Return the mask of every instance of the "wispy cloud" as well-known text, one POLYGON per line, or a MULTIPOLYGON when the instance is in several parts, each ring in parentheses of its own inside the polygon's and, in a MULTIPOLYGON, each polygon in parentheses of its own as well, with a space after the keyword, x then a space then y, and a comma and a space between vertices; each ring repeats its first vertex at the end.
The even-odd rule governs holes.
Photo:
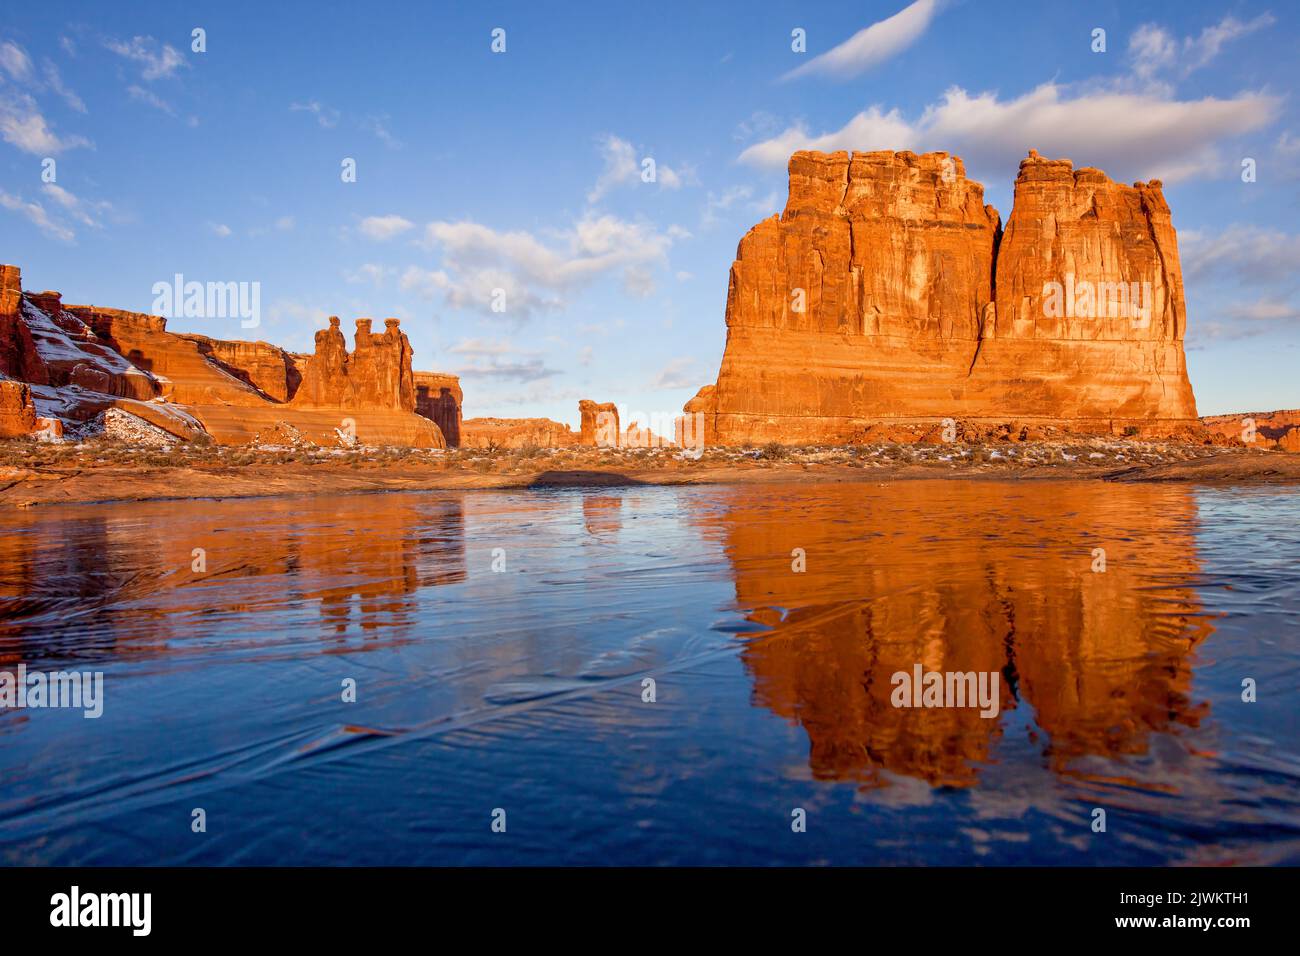
POLYGON ((1097 82, 1070 85, 1046 82, 1019 96, 1004 100, 997 92, 971 92, 955 85, 913 118, 877 104, 860 111, 839 128, 814 133, 801 121, 741 151, 740 161, 758 166, 784 167, 795 150, 945 149, 961 153, 968 169, 988 171, 1014 165, 1029 147, 1101 167, 1118 179, 1159 177, 1169 182, 1222 172, 1230 168, 1221 151, 1223 141, 1268 127, 1279 116, 1283 98, 1264 91, 1243 92, 1228 98, 1179 99, 1158 76, 1166 71, 1187 73, 1211 61, 1229 41, 1259 30, 1273 21, 1266 13, 1246 23, 1230 17, 1192 37, 1179 40, 1151 24, 1138 29, 1131 40, 1131 73, 1097 82))
POLYGON ((1151 23, 1140 25, 1129 38, 1129 51, 1135 76, 1144 81, 1154 80, 1161 73, 1172 72, 1185 76, 1209 64, 1221 51, 1225 44, 1274 24, 1275 18, 1268 12, 1247 21, 1241 21, 1230 15, 1214 25, 1204 28, 1199 35, 1185 37, 1180 41, 1159 25, 1151 23))
POLYGON ((176 115, 175 109, 165 100, 153 92, 138 85, 133 84, 127 87, 128 94, 134 99, 172 116, 176 115))
POLYGON ((535 382, 558 375, 559 371, 548 367, 540 356, 533 352, 518 351, 507 341, 487 341, 479 339, 466 339, 447 349, 450 354, 467 357, 471 361, 458 367, 453 373, 465 378, 492 379, 525 382, 535 382))
POLYGON ((91 141, 79 135, 59 135, 53 130, 34 99, 26 93, 10 89, 2 89, 0 93, 0 137, 20 150, 34 155, 45 156, 57 155, 68 149, 91 146, 91 141))
POLYGON ((337 125, 340 115, 339 111, 330 108, 315 100, 301 103, 295 102, 290 104, 290 111, 308 112, 314 116, 319 126, 323 128, 332 128, 337 125))
POLYGON ((387 147, 391 149, 398 149, 403 145, 392 133, 389 127, 391 120, 387 114, 366 117, 360 121, 360 127, 374 135, 387 147))
POLYGON ((0 68, 6 72, 15 80, 21 83, 30 82, 35 78, 31 59, 23 49, 12 41, 4 41, 0 46, 0 68))
POLYGON ((1261 129, 1276 120, 1281 104, 1280 98, 1263 92, 1245 93, 1231 99, 1173 100, 1148 93, 1102 92, 1071 96, 1066 88, 1048 82, 1016 99, 1003 100, 992 91, 973 95, 955 86, 913 123, 894 110, 884 114, 878 106, 859 113, 838 130, 813 135, 799 122, 777 136, 743 150, 740 161, 759 166, 784 167, 795 150, 949 149, 964 155, 968 168, 1004 168, 1014 165, 1029 146, 1051 155, 1066 155, 1086 164, 1099 166, 1118 179, 1159 177, 1169 181, 1205 174, 1224 167, 1214 147, 1221 140, 1261 129))
POLYGON ((672 359, 658 372, 651 379, 649 387, 653 389, 676 389, 697 387, 699 383, 699 377, 690 373, 695 365, 694 359, 687 357, 677 357, 672 359))
POLYGON ((925 33, 941 7, 941 0, 917 0, 893 16, 870 25, 837 46, 784 75, 781 79, 786 80, 812 75, 822 75, 840 79, 848 79, 882 63, 908 48, 925 33))
MULTIPOLYGON (((643 183, 643 162, 649 157, 639 156, 631 143, 610 133, 600 138, 599 143, 603 161, 603 170, 587 196, 587 203, 595 203, 616 188, 643 183)), ((654 166, 655 182, 660 189, 678 190, 683 184, 684 175, 655 159, 654 166)))
POLYGON ((414 228, 414 223, 398 215, 391 214, 382 216, 372 216, 362 219, 358 228, 362 235, 374 240, 381 241, 393 238, 414 228))
POLYGON ((59 241, 72 242, 75 238, 75 232, 70 228, 54 220, 39 201, 28 201, 0 189, 0 207, 24 216, 44 234, 59 241))
POLYGON ((442 268, 433 271, 411 266, 402 276, 402 288, 429 296, 441 293, 449 306, 494 314, 493 305, 504 293, 505 317, 520 318, 561 307, 565 295, 606 275, 664 261, 674 237, 644 222, 631 222, 609 215, 587 215, 568 228, 544 239, 525 231, 499 231, 474 221, 428 223, 422 244, 442 255, 442 268))
POLYGON ((159 44, 151 36, 134 36, 128 42, 109 38, 104 40, 104 47, 124 58, 141 66, 141 78, 147 82, 171 77, 182 67, 187 67, 188 63, 183 53, 166 43, 159 44))
POLYGON ((77 112, 86 113, 87 109, 84 102, 79 95, 65 84, 55 64, 49 60, 44 60, 42 66, 47 84, 54 92, 62 98, 69 107, 77 112))

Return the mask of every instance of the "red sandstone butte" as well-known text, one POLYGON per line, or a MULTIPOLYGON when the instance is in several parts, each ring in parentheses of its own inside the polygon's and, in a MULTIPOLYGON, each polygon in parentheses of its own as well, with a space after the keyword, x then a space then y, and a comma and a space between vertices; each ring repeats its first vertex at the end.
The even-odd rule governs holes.
POLYGON ((1004 234, 997 211, 983 201, 983 186, 966 178, 962 161, 945 153, 800 151, 791 156, 786 210, 752 228, 741 241, 731 272, 726 310, 727 342, 716 385, 703 387, 684 410, 704 413, 707 442, 726 445, 849 441, 871 424, 913 420, 1009 418, 1074 423, 1108 431, 1134 423, 1173 431, 1197 423, 1184 357, 1185 304, 1175 235, 1159 182, 1117 185, 1099 171, 1031 154, 1020 166, 1011 218, 1004 234), (1104 312, 1073 290, 1100 286, 1107 304, 1104 312), (1119 283, 1150 295, 1121 301, 1119 283), (1050 282, 1069 290, 1054 299, 1046 293, 1050 282))
POLYGON ((581 419, 580 444, 593 447, 618 447, 621 435, 618 409, 614 403, 597 403, 591 400, 584 399, 579 402, 579 408, 581 419))

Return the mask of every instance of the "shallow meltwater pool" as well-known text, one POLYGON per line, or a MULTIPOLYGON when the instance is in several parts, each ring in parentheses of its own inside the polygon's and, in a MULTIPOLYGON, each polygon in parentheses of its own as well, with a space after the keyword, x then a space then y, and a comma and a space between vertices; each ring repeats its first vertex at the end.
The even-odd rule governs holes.
POLYGON ((942 480, 887 483, 447 492, 68 506, 9 513, 0 527, 0 692, 44 686, 44 694, 0 707, 0 862, 7 864, 1119 864, 1300 862, 1300 491, 1290 489, 942 480), (972 700, 953 706, 951 675, 971 675, 972 700), (80 708, 68 699, 70 675, 86 678, 80 708), (931 674, 950 678, 928 702, 921 688, 931 674))

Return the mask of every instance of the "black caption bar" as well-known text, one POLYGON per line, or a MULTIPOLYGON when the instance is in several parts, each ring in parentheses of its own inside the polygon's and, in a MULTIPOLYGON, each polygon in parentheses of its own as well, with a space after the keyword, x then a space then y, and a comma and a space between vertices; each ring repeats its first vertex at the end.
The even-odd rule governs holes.
POLYGON ((675 924, 687 926, 703 917, 741 939, 781 926, 850 934, 861 940, 906 924, 924 928, 927 941, 998 931, 1056 932, 1069 939, 1132 935, 1145 940, 1182 940, 1193 933, 1227 943, 1250 933, 1286 925, 1281 913, 1295 871, 1284 869, 827 869, 823 870, 751 869, 183 869, 8 868, 0 871, 7 941, 39 937, 113 938, 131 944, 154 940, 170 943, 279 940, 333 944, 476 926, 496 941, 509 934, 639 927, 656 934, 675 924))

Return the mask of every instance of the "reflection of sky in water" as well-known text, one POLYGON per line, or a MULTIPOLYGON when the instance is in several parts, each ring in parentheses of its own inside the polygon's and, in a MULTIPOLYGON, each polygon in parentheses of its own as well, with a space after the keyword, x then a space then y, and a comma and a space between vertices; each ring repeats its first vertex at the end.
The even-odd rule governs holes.
POLYGON ((1295 707, 1300 495, 1282 490, 1227 491, 1087 482, 950 482, 391 495, 86 506, 19 513, 0 533, 0 667, 104 669, 106 713, 96 722, 65 711, 0 711, 0 861, 12 863, 1115 863, 1297 861, 1299 753, 1295 707), (984 721, 974 711, 893 709, 889 676, 918 662, 930 670, 997 670, 1003 675, 1000 717, 984 721), (1241 678, 1258 680, 1260 703, 1240 703, 1241 678), (507 808, 508 834, 488 832, 492 808, 507 808), (189 832, 190 809, 207 809, 208 834, 189 832), (808 810, 808 833, 790 833, 790 808, 808 810), (1090 832, 1092 807, 1108 808, 1108 833, 1090 832), (358 703, 341 703, 341 681, 357 680, 358 703), (791 573, 791 549, 807 551, 807 572, 791 573), (657 680, 657 703, 641 702, 644 677, 657 680), (190 571, 193 548, 206 550, 207 573, 190 571), (1091 572, 1095 547, 1106 549, 1107 572, 1091 572), (505 572, 492 572, 495 548, 504 549, 505 572))

